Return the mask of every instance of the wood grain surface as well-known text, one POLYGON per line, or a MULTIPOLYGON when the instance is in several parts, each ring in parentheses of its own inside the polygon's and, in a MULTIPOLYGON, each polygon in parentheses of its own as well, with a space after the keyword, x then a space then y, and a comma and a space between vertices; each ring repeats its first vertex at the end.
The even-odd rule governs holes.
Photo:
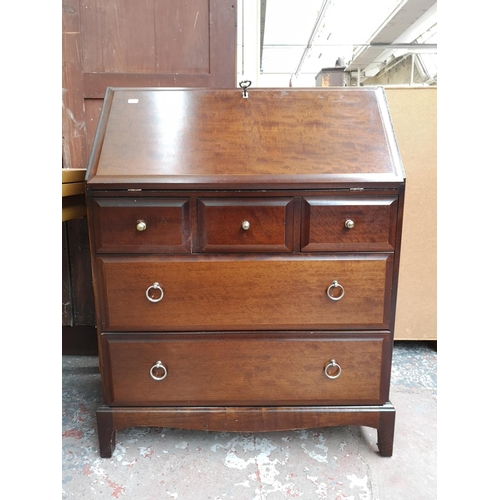
MULTIPOLYGON (((172 256, 130 257, 102 256, 97 259, 101 277, 103 329, 107 331, 149 331, 244 329, 267 330, 314 328, 323 329, 389 327, 391 299, 392 254, 349 255, 270 257, 257 258, 249 255, 232 258, 222 255, 217 256, 181 257, 172 256), (325 292, 335 279, 344 287, 345 296, 337 301, 331 301, 325 292), (145 292, 156 281, 164 291, 164 299, 155 303, 149 302, 145 292)), ((158 293, 151 289, 150 296, 157 299, 158 293)))
MULTIPOLYGON (((305 335, 289 334, 281 336, 274 334, 256 336, 249 333, 236 335, 105 335, 105 354, 108 358, 107 369, 111 383, 109 404, 142 406, 157 405, 227 405, 233 406, 270 404, 379 404, 383 401, 381 388, 383 365, 384 350, 388 348, 388 335, 359 336, 305 335), (333 358, 341 368, 337 379, 328 379, 323 371, 333 358), (149 371, 160 360, 168 375, 162 380, 153 380, 149 371)), ((152 374, 161 378, 165 373, 162 368, 152 374)), ((388 397, 385 389, 383 397, 388 397)))

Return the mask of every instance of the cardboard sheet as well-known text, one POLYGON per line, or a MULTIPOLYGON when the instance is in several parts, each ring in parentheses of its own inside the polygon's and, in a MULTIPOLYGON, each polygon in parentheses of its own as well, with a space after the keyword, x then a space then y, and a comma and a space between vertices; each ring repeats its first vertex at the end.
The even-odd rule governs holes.
POLYGON ((396 136, 407 178, 398 295, 396 314, 395 340, 437 340, 437 125, 437 87, 428 88, 386 88, 386 94, 396 136))

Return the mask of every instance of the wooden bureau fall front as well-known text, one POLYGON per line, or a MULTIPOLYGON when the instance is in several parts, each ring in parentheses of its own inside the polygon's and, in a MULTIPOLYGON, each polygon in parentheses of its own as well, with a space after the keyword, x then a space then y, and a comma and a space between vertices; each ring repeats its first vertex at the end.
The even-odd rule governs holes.
POLYGON ((342 425, 361 425, 377 428, 380 454, 390 457, 393 447, 395 410, 389 399, 391 364, 405 181, 383 88, 277 89, 218 90, 190 89, 111 88, 107 91, 87 173, 86 190, 99 347, 99 360, 104 404, 96 411, 101 457, 112 456, 117 429, 140 426, 219 431, 274 431, 342 425))

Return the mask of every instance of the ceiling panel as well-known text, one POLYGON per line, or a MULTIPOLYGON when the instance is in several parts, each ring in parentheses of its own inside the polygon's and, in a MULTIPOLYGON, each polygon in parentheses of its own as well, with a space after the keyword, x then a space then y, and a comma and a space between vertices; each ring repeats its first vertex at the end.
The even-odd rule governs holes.
POLYGON ((261 71, 264 75, 277 73, 286 74, 294 78, 308 74, 314 76, 323 68, 332 68, 341 57, 349 70, 364 69, 369 66, 374 71, 380 70, 376 64, 384 61, 390 57, 392 52, 385 47, 369 47, 370 43, 390 44, 396 41, 401 42, 405 34, 410 37, 405 43, 411 43, 422 33, 411 29, 423 17, 429 17, 433 23, 437 22, 436 0, 265 0, 265 16, 261 66, 261 71), (427 14, 432 11, 432 18, 427 14))

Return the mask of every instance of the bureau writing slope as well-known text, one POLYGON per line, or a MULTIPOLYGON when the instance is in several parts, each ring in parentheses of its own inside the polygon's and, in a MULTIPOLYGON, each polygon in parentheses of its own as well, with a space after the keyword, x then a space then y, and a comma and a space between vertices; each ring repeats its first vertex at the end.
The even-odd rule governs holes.
POLYGON ((104 404, 96 412, 101 457, 112 456, 117 429, 142 426, 218 431, 274 431, 344 425, 376 427, 381 456, 392 455, 395 411, 389 400, 390 375, 405 181, 383 88, 203 90, 195 89, 109 88, 105 98, 87 173, 86 191, 99 347, 99 360, 104 404))

